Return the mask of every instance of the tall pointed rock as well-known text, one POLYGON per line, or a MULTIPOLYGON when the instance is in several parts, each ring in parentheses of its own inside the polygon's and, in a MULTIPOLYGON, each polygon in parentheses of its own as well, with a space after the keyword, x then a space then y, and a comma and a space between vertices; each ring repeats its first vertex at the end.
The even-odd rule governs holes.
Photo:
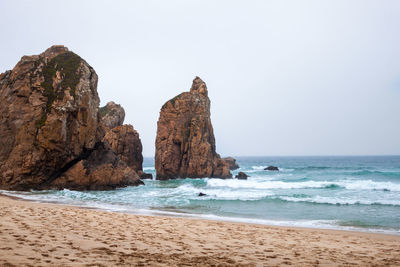
POLYGON ((207 85, 198 77, 196 77, 189 92, 184 92, 168 101, 161 108, 160 115, 157 126, 155 165, 158 180, 172 179, 177 178, 197 178, 208 177, 231 178, 229 166, 216 152, 215 139, 210 117, 210 100, 208 97, 207 85))

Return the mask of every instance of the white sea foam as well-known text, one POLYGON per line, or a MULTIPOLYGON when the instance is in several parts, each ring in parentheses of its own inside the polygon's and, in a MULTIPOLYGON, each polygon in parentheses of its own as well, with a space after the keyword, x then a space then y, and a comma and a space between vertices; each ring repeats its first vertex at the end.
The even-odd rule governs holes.
POLYGON ((250 223, 257 224, 278 226, 297 227, 312 228, 327 229, 331 229, 351 231, 356 231, 369 232, 391 234, 400 235, 400 230, 394 229, 368 228, 364 228, 348 226, 343 226, 339 225, 339 221, 335 220, 297 220, 293 221, 289 220, 278 220, 256 219, 248 218, 232 217, 228 217, 220 216, 209 214, 204 214, 202 215, 194 215, 197 217, 213 220, 229 221, 234 222, 250 223))
POLYGON ((324 204, 341 205, 353 205, 357 204, 368 205, 378 204, 385 205, 393 205, 395 206, 400 205, 400 200, 381 199, 374 201, 375 200, 370 200, 355 198, 350 198, 330 197, 318 196, 310 197, 306 197, 302 198, 286 196, 279 196, 278 198, 286 201, 293 202, 304 202, 324 204))
POLYGON ((257 170, 263 170, 269 166, 252 166, 252 169, 257 170))
POLYGON ((335 183, 341 186, 347 188, 345 189, 358 190, 383 190, 396 191, 400 191, 400 183, 386 182, 378 182, 370 180, 342 180, 335 183))
MULTIPOLYGON (((35 194, 23 192, 16 192, 0 190, 1 193, 8 195, 21 197, 25 199, 46 202, 52 202, 69 205, 106 210, 104 211, 131 213, 135 214, 164 216, 183 217, 201 218, 201 219, 236 222, 278 226, 299 227, 329 229, 334 229, 354 231, 362 231, 400 235, 400 229, 367 228, 363 228, 352 226, 342 226, 339 221, 335 220, 276 220, 252 218, 222 216, 211 214, 196 214, 162 210, 157 210, 142 208, 136 208, 129 205, 124 205, 101 202, 91 200, 81 201, 77 199, 77 201, 71 201, 72 198, 82 198, 84 194, 88 195, 88 193, 69 190, 65 189, 66 190, 58 191, 59 195, 47 194, 35 194)), ((193 186, 178 186, 179 190, 189 192, 199 190, 193 186)), ((335 205, 338 200, 329 200, 319 197, 320 198, 308 199, 312 201, 328 201, 335 205)), ((300 201, 296 198, 292 199, 288 198, 287 201, 300 201)))
POLYGON ((189 184, 185 184, 178 187, 174 193, 178 193, 179 190, 180 195, 186 195, 187 198, 192 199, 199 200, 197 199, 206 200, 240 200, 244 201, 251 200, 257 200, 265 198, 265 197, 275 195, 271 191, 263 190, 264 191, 250 189, 246 190, 241 190, 213 188, 196 188, 189 184), (200 198, 198 195, 201 192, 206 195, 200 198))
POLYGON ((237 188, 237 189, 241 188, 264 189, 289 189, 312 188, 320 188, 328 186, 333 184, 332 182, 324 181, 317 181, 295 182, 272 181, 268 181, 262 180, 263 181, 247 179, 247 180, 229 179, 231 180, 213 179, 209 179, 207 182, 207 186, 212 187, 220 187, 237 188))
POLYGON ((208 187, 221 187, 236 188, 271 189, 290 189, 313 188, 324 188, 332 186, 336 186, 351 190, 377 190, 400 191, 400 183, 386 182, 378 182, 370 180, 350 180, 328 181, 313 181, 289 182, 269 180, 262 179, 264 180, 250 179, 246 180, 228 179, 224 180, 220 179, 210 179, 206 182, 208 187))
MULTIPOLYGON (((369 205, 375 204, 388 205, 400 205, 400 198, 394 198, 391 196, 387 196, 379 194, 377 198, 370 196, 366 198, 362 195, 357 197, 353 195, 351 196, 347 195, 343 196, 321 196, 319 195, 307 197, 297 196, 281 196, 276 194, 272 189, 278 188, 282 188, 281 184, 273 182, 276 187, 261 188, 243 187, 234 187, 230 182, 231 187, 212 187, 198 188, 194 187, 190 184, 185 184, 178 187, 174 190, 170 192, 171 195, 175 195, 180 197, 184 196, 189 199, 196 200, 236 200, 249 201, 260 200, 266 198, 275 199, 279 199, 291 202, 308 202, 310 203, 350 205, 358 204, 369 205), (206 196, 198 197, 199 192, 206 194, 206 196)), ((307 188, 313 186, 321 186, 321 184, 307 182, 307 188)), ((244 181, 235 180, 239 183, 244 181)), ((295 187, 299 189, 304 187, 295 187)), ((216 181, 224 181, 219 179, 216 181)), ((325 184, 329 185, 330 183, 325 184)))
MULTIPOLYGON (((235 183, 245 182, 237 180, 233 184, 231 179, 230 187, 224 186, 209 186, 201 188, 196 188, 189 184, 182 185, 170 192, 170 196, 184 197, 193 200, 230 200, 253 201, 267 198, 272 199, 279 199, 291 202, 308 202, 310 203, 351 205, 358 204, 370 205, 374 204, 389 205, 400 205, 400 198, 393 198, 393 196, 388 196, 380 194, 374 197, 369 195, 367 199, 363 194, 358 197, 354 195, 333 196, 318 196, 320 195, 306 197, 298 196, 281 196, 275 193, 273 189, 282 188, 288 188, 292 190, 293 186, 282 185, 281 183, 270 183, 267 187, 265 184, 261 187, 254 188, 254 183, 247 184, 247 187, 239 186, 235 183), (198 197, 199 192, 206 194, 206 196, 198 197)), ((330 185, 330 183, 323 184, 307 182, 306 188, 317 188, 323 186, 330 185)), ((304 188, 304 183, 297 183, 297 184, 302 184, 294 188, 304 188)), ((215 180, 219 182, 224 180, 215 180)))

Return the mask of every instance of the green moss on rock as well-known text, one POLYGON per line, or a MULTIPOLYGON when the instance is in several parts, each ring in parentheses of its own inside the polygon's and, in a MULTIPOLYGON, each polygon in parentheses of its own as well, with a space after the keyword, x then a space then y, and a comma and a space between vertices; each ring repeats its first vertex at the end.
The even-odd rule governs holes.
POLYGON ((35 122, 35 126, 38 128, 42 128, 40 127, 44 126, 45 123, 47 118, 47 113, 44 111, 42 111, 40 119, 39 119, 35 122))
MULTIPOLYGON (((112 108, 108 108, 108 105, 107 105, 103 107, 100 107, 99 109, 101 118, 102 118, 107 115, 112 116, 114 116, 117 112, 116 110, 112 108)), ((117 107, 120 107, 118 104, 117 107)))
POLYGON ((108 112, 108 110, 107 106, 103 106, 105 107, 100 107, 100 110, 99 108, 101 118, 105 116, 108 112))
POLYGON ((58 55, 52 59, 43 67, 42 74, 45 80, 40 84, 44 89, 43 95, 47 97, 47 101, 45 110, 43 111, 40 119, 36 123, 38 129, 44 125, 47 118, 47 114, 50 113, 53 102, 57 99, 61 100, 64 96, 64 91, 69 87, 71 95, 75 98, 76 92, 76 87, 80 80, 80 76, 77 71, 82 60, 79 56, 74 53, 69 51, 58 55), (61 82, 55 89, 53 86, 53 81, 58 70, 61 74, 61 82))

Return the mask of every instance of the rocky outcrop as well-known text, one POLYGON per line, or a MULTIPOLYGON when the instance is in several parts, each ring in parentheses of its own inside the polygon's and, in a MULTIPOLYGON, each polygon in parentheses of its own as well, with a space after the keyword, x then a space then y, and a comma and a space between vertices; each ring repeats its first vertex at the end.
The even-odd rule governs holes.
POLYGON ((112 182, 111 187, 121 186, 138 183, 138 177, 129 171, 118 158, 105 162, 94 160, 109 150, 106 146, 100 150, 102 139, 105 133, 100 121, 99 106, 99 98, 97 92, 97 75, 93 68, 83 59, 63 46, 53 46, 41 54, 33 56, 24 56, 13 69, 0 75, 0 188, 12 190, 44 189, 53 188, 92 188, 92 182, 96 181, 96 188, 106 188, 112 182), (75 171, 81 165, 86 173, 78 183, 82 173, 75 171), (112 181, 107 176, 109 172, 113 174, 112 181), (74 171, 77 175, 70 174, 74 171))
POLYGON ((104 142, 108 143, 113 150, 114 150, 121 160, 122 160, 131 168, 137 172, 142 170, 143 157, 142 154, 142 144, 139 135, 132 125, 121 125, 123 126, 118 126, 106 132, 106 134, 103 139, 104 142))
POLYGON ((112 129, 123 124, 125 116, 125 112, 121 105, 117 104, 112 101, 106 104, 106 106, 100 108, 100 112, 102 124, 108 129, 112 129))
POLYGON ((86 159, 82 159, 75 164, 64 173, 57 178, 51 185, 57 189, 61 189, 68 185, 68 188, 76 190, 107 190, 130 185, 140 185, 144 184, 139 178, 138 174, 123 161, 119 159, 116 153, 109 147, 107 143, 100 142, 96 144, 95 148, 86 159))
POLYGON ((242 172, 239 172, 238 175, 235 176, 235 178, 245 180, 249 177, 246 173, 242 172))
POLYGON ((138 171, 137 173, 140 179, 153 179, 153 175, 150 173, 146 173, 142 171, 138 171))
POLYGON ((279 168, 275 166, 269 166, 265 168, 264 169, 264 170, 273 171, 279 171, 279 168))
POLYGON ((173 98, 165 103, 161 109, 157 127, 155 166, 157 173, 156 179, 160 180, 187 177, 194 178, 207 177, 230 178, 232 177, 229 169, 229 165, 216 153, 215 140, 210 117, 210 102, 206 85, 198 76, 193 81, 190 92, 185 92, 173 98))
POLYGON ((228 163, 230 170, 235 170, 239 168, 239 166, 236 162, 236 161, 237 160, 232 157, 224 157, 223 160, 228 163))
POLYGON ((144 173, 142 169, 143 158, 142 153, 142 144, 138 132, 134 129, 132 125, 123 125, 125 115, 125 111, 120 105, 110 101, 106 106, 100 108, 101 119, 102 123, 106 130, 106 134, 103 141, 109 144, 111 148, 115 151, 119 158, 124 161, 127 165, 135 171, 141 179, 152 179, 152 174, 144 173))

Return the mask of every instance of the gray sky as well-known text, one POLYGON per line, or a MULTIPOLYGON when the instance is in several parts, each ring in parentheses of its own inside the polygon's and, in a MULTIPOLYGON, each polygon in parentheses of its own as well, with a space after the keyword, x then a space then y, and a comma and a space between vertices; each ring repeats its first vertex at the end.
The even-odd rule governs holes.
POLYGON ((39 54, 53 44, 63 44, 86 60, 99 74, 98 90, 103 105, 112 100, 123 105, 127 114, 125 123, 133 124, 140 134, 144 149, 144 156, 153 156, 157 121, 162 104, 181 92, 189 90, 193 78, 198 74, 207 84, 212 105, 211 110, 218 152, 222 155, 335 155, 400 154, 400 0, 293 1, 187 1, 14 1, 1 0, 0 72, 13 68, 22 55, 39 54))

